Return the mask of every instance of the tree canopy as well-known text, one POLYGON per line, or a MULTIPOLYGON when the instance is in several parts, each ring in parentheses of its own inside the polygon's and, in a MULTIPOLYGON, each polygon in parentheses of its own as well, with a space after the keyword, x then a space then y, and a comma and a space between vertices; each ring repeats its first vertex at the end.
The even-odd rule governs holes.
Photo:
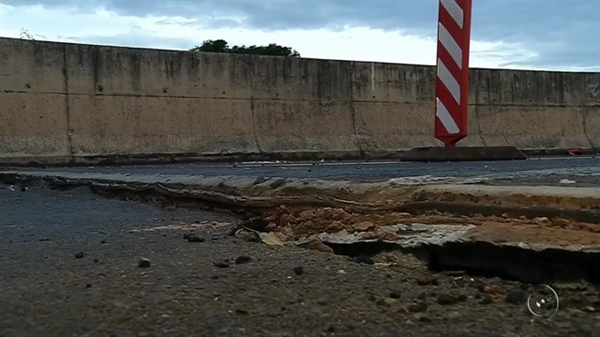
POLYGON ((226 41, 221 39, 216 40, 205 40, 202 45, 194 47, 189 51, 196 52, 207 52, 226 53, 273 56, 296 57, 300 57, 300 54, 295 50, 290 47, 281 46, 274 43, 264 46, 258 46, 254 45, 248 46, 243 45, 239 46, 237 45, 230 47, 226 41))

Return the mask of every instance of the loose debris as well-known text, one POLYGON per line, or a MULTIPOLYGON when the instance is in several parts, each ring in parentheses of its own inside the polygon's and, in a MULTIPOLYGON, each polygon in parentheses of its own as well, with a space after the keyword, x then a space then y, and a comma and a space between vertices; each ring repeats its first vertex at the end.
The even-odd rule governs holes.
POLYGON ((418 303, 413 303, 408 306, 408 311, 416 313, 423 312, 425 312, 427 309, 427 304, 423 302, 416 302, 418 303))
POLYGON ((235 237, 248 242, 261 242, 261 239, 259 233, 255 231, 251 230, 242 229, 238 229, 235 233, 235 237))
POLYGON ((394 290, 390 291, 389 297, 392 298, 397 299, 401 298, 401 292, 397 290, 394 290))
POLYGON ((260 233, 259 236, 262 242, 270 246, 282 246, 284 245, 278 234, 273 232, 269 232, 267 233, 260 233))
POLYGON ((231 265, 231 261, 229 259, 225 259, 225 260, 214 262, 213 265, 218 268, 227 268, 231 265))
POLYGON ((238 256, 235 261, 235 264, 243 264, 248 263, 252 261, 252 258, 250 256, 242 255, 243 256, 238 256))
POLYGON ((142 257, 141 257, 138 262, 138 267, 141 268, 149 268, 151 265, 151 261, 149 259, 142 257))
POLYGON ((444 293, 437 296, 437 303, 441 305, 450 305, 465 301, 468 299, 465 295, 458 295, 446 293, 444 293))
POLYGON ((196 234, 185 234, 184 237, 188 242, 205 242, 205 238, 196 234))

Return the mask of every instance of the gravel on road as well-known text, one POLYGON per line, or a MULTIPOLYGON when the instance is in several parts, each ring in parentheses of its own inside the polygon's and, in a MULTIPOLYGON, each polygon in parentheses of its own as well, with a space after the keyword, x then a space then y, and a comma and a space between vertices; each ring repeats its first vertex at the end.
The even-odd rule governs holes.
POLYGON ((563 285, 557 288, 562 302, 559 312, 551 319, 533 317, 526 309, 526 299, 533 287, 518 282, 488 277, 466 275, 460 272, 435 274, 418 267, 396 268, 375 264, 368 258, 357 259, 299 248, 270 246, 237 237, 224 235, 226 227, 238 219, 221 214, 175 209, 162 209, 146 203, 103 198, 80 188, 63 192, 35 186, 22 191, 0 187, 0 337, 38 336, 368 336, 600 336, 600 300, 597 287, 590 284, 563 285))

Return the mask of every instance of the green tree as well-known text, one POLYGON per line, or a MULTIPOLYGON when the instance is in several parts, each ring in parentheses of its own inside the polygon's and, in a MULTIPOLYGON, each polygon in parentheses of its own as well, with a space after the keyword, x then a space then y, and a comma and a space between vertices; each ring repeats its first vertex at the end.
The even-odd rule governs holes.
POLYGON ((254 45, 248 46, 243 45, 230 47, 226 41, 221 39, 216 40, 205 40, 202 45, 194 47, 189 51, 196 52, 205 52, 228 53, 238 54, 259 55, 275 56, 294 57, 300 57, 300 54, 295 50, 290 47, 281 46, 273 43, 266 46, 258 46, 254 45))

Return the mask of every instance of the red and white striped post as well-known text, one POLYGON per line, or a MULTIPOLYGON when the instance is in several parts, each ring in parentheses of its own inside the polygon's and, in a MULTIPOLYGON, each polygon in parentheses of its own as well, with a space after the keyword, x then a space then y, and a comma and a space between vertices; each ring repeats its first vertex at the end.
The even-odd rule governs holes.
POLYGON ((439 7, 437 57, 437 72, 435 84, 436 104, 435 131, 435 137, 443 142, 446 147, 454 147, 456 143, 467 136, 468 126, 469 63, 472 0, 439 0, 439 7))

